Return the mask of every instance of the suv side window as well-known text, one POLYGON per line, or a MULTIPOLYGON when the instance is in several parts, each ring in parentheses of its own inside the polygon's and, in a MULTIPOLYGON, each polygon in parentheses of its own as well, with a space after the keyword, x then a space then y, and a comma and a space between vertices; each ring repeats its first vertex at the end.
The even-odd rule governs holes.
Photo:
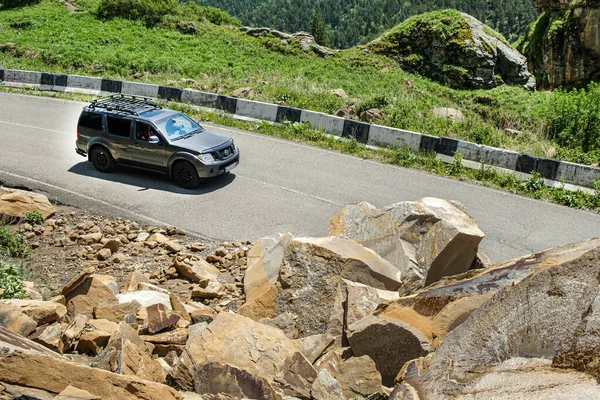
POLYGON ((81 127, 86 128, 97 131, 102 131, 102 114, 93 113, 87 112, 83 112, 80 117, 78 125, 81 127))
POLYGON ((135 136, 136 140, 141 141, 148 141, 151 136, 157 136, 160 140, 160 136, 156 133, 156 131, 152 126, 148 124, 143 122, 137 121, 136 124, 135 132, 135 136))
POLYGON ((113 116, 107 116, 107 122, 108 134, 115 135, 130 138, 130 131, 132 120, 122 118, 113 116))

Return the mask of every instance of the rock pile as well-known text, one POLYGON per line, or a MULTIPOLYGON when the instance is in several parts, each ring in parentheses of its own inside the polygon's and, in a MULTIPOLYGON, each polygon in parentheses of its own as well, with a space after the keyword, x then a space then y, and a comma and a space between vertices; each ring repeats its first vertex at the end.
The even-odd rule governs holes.
POLYGON ((312 51, 319 56, 322 57, 334 56, 336 54, 326 47, 317 44, 313 36, 306 32, 297 32, 293 34, 284 33, 274 29, 264 27, 260 28, 242 27, 241 31, 251 36, 258 37, 258 38, 271 37, 279 39, 285 44, 291 41, 295 41, 301 46, 303 51, 308 52, 312 51))
POLYGON ((205 245, 176 240, 178 230, 139 227, 133 232, 107 234, 104 224, 100 239, 92 227, 77 233, 69 247, 93 246, 95 266, 83 267, 46 300, 0 300, 0 399, 20 397, 46 398, 241 399, 312 399, 321 400, 369 398, 391 399, 526 398, 591 398, 599 396, 597 299, 600 288, 600 239, 592 239, 479 269, 472 269, 483 233, 460 204, 427 197, 419 201, 398 203, 380 210, 365 202, 348 206, 331 219, 329 238, 295 238, 289 233, 258 240, 251 248, 219 246, 210 255, 198 250, 205 245), (99 267, 98 254, 108 248, 107 261, 126 246, 118 237, 123 234, 138 249, 159 248, 170 261, 157 273, 145 273, 138 267, 120 281, 99 267))

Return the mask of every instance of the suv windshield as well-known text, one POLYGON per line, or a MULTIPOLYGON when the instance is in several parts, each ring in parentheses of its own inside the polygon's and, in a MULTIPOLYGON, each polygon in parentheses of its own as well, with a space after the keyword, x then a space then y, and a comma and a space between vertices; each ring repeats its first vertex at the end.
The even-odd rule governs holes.
POLYGON ((190 118, 183 114, 179 113, 168 117, 158 121, 156 125, 161 132, 167 136, 170 141, 176 140, 203 131, 203 128, 190 118))

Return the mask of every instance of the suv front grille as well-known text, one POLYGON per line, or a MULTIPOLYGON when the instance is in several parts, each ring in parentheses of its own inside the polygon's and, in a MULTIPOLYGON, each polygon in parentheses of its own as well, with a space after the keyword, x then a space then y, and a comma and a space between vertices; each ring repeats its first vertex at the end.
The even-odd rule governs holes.
POLYGON ((226 148, 218 150, 212 153, 213 156, 215 160, 224 160, 229 158, 234 155, 235 151, 235 150, 233 145, 226 148))

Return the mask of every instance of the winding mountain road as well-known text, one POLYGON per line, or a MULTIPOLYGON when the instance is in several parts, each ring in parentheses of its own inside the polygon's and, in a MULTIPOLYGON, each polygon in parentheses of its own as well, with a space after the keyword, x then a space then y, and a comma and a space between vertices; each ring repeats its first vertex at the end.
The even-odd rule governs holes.
POLYGON ((175 186, 164 176, 142 171, 121 168, 112 174, 102 174, 74 151, 77 118, 84 103, 0 92, 0 181, 10 185, 18 185, 45 192, 51 199, 96 211, 154 224, 175 225, 201 237, 219 240, 255 240, 262 236, 288 231, 297 236, 326 236, 329 218, 347 204, 365 200, 380 208, 397 202, 430 196, 457 200, 463 203, 487 235, 480 248, 495 262, 600 235, 600 215, 521 197, 479 186, 403 168, 387 165, 304 145, 206 123, 208 129, 233 137, 241 153, 241 162, 232 175, 211 181, 191 192, 175 186))

